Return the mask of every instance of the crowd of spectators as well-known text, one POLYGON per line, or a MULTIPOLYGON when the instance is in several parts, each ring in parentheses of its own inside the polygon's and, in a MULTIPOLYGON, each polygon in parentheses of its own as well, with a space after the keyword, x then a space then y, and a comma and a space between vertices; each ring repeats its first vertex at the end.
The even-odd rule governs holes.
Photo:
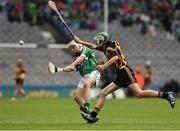
POLYGON ((45 19, 45 11, 44 9, 46 8, 47 4, 45 1, 41 0, 11 0, 7 0, 2 3, 3 6, 5 11, 7 12, 7 17, 10 22, 14 22, 15 21, 20 22, 25 21, 31 24, 41 24, 45 19))
MULTIPOLYGON (((156 36, 156 27, 160 25, 166 30, 168 39, 172 39, 172 36, 176 36, 179 41, 180 39, 180 1, 176 0, 109 0, 109 22, 112 22, 114 20, 120 20, 120 23, 125 27, 131 26, 134 24, 141 24, 141 33, 145 35, 147 34, 153 37, 156 36)), ((104 0, 54 0, 58 8, 68 24, 73 28, 89 30, 95 30, 99 27, 97 25, 103 21, 103 4, 104 0)), ((46 0, 6 0, 3 5, 7 13, 8 20, 12 22, 13 21, 26 21, 32 24, 42 24, 47 21, 54 25, 59 31, 65 31, 62 24, 57 20, 58 18, 56 14, 48 7, 46 0)))
POLYGON ((173 40, 175 36, 179 41, 180 39, 180 1, 176 0, 126 0, 122 5, 122 7, 120 13, 121 19, 120 21, 121 23, 124 27, 131 26, 134 24, 141 24, 141 33, 144 35, 148 35, 154 37, 155 37, 157 33, 156 32, 157 27, 163 27, 163 28, 167 33, 167 39, 172 40, 173 40))

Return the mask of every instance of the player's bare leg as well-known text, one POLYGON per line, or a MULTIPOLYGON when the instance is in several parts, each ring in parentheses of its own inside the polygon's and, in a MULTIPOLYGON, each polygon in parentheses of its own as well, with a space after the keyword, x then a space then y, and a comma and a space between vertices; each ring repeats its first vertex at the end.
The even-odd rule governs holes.
POLYGON ((27 95, 26 91, 22 88, 21 87, 20 91, 25 98, 27 95))
POLYGON ((137 83, 132 83, 134 84, 129 85, 129 88, 135 93, 136 97, 140 98, 147 97, 154 97, 152 98, 158 97, 158 92, 157 91, 149 90, 141 90, 141 89, 137 83))
POLYGON ((90 106, 91 92, 91 87, 92 87, 96 84, 96 80, 93 78, 90 77, 85 80, 83 88, 84 90, 83 96, 84 100, 84 104, 80 107, 81 111, 88 113, 90 112, 90 106))
MULTIPOLYGON (((110 84, 102 90, 99 97, 96 105, 93 112, 91 114, 87 114, 83 113, 81 114, 85 120, 86 119, 89 123, 93 123, 97 121, 98 120, 97 115, 102 107, 103 107, 106 99, 106 96, 116 90, 120 88, 116 85, 117 84, 112 83, 110 84)), ((137 97, 142 98, 146 97, 157 98, 157 97, 162 98, 168 100, 168 101, 171 105, 172 109, 174 107, 175 103, 175 99, 172 92, 159 92, 151 90, 141 90, 138 84, 136 83, 129 85, 129 88, 135 92, 137 97)))
POLYGON ((83 106, 85 102, 83 98, 83 95, 84 89, 80 88, 76 88, 74 99, 77 103, 78 104, 81 106, 83 106))
POLYGON ((91 92, 91 87, 92 87, 96 84, 96 80, 94 78, 90 77, 88 78, 87 78, 84 84, 84 94, 85 106, 89 106, 88 107, 90 106, 91 92))
POLYGON ((18 97, 17 96, 20 91, 21 86, 20 88, 20 86, 16 86, 15 89, 14 93, 14 97, 18 97))
POLYGON ((161 92, 150 90, 141 90, 141 89, 137 83, 132 83, 134 84, 129 85, 129 88, 135 93, 137 97, 142 98, 146 97, 149 98, 147 97, 152 98, 157 98, 157 97, 165 99, 169 102, 172 108, 174 108, 175 104, 175 100, 173 92, 161 92))
POLYGON ((118 89, 120 88, 116 85, 117 84, 112 83, 110 84, 103 89, 101 91, 96 105, 94 111, 98 113, 99 111, 104 105, 106 98, 107 95, 113 92, 118 89))
POLYGON ((98 119, 97 117, 96 117, 100 110, 104 105, 106 98, 107 95, 113 92, 118 89, 120 88, 116 85, 117 84, 111 83, 102 90, 101 90, 96 106, 95 105, 94 110, 94 111, 90 113, 92 114, 86 114, 82 112, 81 114, 85 120, 86 119, 89 123, 93 123, 99 120, 98 119))
POLYGON ((13 97, 12 96, 12 101, 15 101, 17 96, 20 91, 21 87, 20 85, 16 85, 13 97))
POLYGON ((89 108, 90 104, 88 100, 88 104, 86 100, 84 100, 84 88, 77 88, 75 92, 74 100, 78 103, 76 104, 79 104, 80 108, 80 110, 84 112, 89 113, 89 108))

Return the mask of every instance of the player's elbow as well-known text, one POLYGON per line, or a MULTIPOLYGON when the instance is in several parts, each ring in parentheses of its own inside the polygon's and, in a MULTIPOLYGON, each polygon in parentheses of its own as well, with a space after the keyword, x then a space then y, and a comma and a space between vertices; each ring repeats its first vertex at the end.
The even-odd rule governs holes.
POLYGON ((116 56, 118 55, 114 56, 115 61, 118 60, 118 56, 116 56))

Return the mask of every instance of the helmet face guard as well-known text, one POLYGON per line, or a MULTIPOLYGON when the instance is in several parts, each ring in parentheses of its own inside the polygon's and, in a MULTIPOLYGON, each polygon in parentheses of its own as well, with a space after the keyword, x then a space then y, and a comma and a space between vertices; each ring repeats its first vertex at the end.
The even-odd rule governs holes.
POLYGON ((94 37, 94 41, 95 41, 97 46, 102 46, 102 45, 104 42, 104 37, 102 35, 98 35, 94 37))
POLYGON ((102 46, 102 44, 108 42, 106 41, 110 40, 110 37, 107 32, 101 32, 97 34, 94 38, 95 42, 96 42, 97 46, 102 46))

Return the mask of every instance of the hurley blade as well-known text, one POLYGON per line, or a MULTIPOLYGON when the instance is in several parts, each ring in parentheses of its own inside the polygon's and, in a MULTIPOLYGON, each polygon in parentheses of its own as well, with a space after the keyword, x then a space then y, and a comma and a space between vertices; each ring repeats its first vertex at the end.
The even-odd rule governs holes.
POLYGON ((48 65, 48 69, 50 73, 54 73, 64 71, 64 68, 60 68, 56 66, 52 63, 50 62, 48 65))
POLYGON ((48 65, 48 69, 50 73, 55 73, 56 69, 57 70, 54 65, 54 64, 50 62, 48 65))

